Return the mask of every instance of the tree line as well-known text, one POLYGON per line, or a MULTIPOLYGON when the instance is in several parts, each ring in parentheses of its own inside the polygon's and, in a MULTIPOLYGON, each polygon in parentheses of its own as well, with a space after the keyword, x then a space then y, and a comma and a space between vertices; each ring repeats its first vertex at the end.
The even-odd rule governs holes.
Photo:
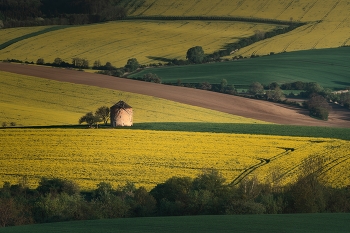
POLYGON ((350 187, 335 188, 328 186, 326 178, 323 174, 325 159, 321 156, 313 156, 306 159, 301 163, 299 176, 296 182, 285 186, 279 185, 279 179, 282 175, 277 168, 272 173, 268 183, 262 183, 255 177, 246 177, 237 185, 227 182, 220 172, 214 169, 205 170, 195 178, 185 177, 172 177, 148 191, 143 187, 136 187, 134 183, 128 182, 124 185, 113 188, 109 182, 100 182, 95 189, 90 191, 82 191, 75 182, 57 178, 42 178, 36 189, 28 188, 28 182, 26 177, 21 178, 17 185, 5 182, 0 190, 0 227, 37 223, 77 220, 155 216, 206 215, 259 214, 304 213, 343 212, 350 212, 350 187))
POLYGON ((0 3, 0 18, 3 22, 3 27, 29 26, 59 24, 81 24, 94 23, 125 18, 127 14, 126 8, 124 6, 124 0, 101 0, 97 1, 89 0, 2 0, 0 3))

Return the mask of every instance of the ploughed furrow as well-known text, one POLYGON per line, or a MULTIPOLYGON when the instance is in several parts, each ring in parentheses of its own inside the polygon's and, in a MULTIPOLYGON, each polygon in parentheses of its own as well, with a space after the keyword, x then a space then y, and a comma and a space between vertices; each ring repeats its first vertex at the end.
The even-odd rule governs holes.
POLYGON ((311 5, 304 13, 300 18, 299 21, 303 21, 301 20, 306 16, 304 15, 308 15, 307 14, 316 4, 319 0, 316 0, 316 1, 311 4, 311 5))
POLYGON ((282 14, 283 16, 283 14, 293 3, 293 1, 291 0, 286 6, 283 11, 281 11, 279 15, 276 17, 274 18, 278 19, 282 14))
POLYGON ((342 0, 338 0, 332 7, 324 16, 321 20, 322 20, 322 21, 326 19, 329 15, 338 5, 342 0))
POLYGON ((154 0, 144 11, 139 13, 138 15, 141 16, 151 8, 153 8, 151 7, 155 4, 156 0, 154 0))

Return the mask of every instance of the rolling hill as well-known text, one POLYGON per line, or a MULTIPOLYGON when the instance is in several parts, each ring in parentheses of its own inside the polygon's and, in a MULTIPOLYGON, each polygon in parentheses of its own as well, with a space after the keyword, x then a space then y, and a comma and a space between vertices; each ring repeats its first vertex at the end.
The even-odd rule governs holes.
POLYGON ((219 84, 224 79, 238 88, 242 86, 248 87, 252 82, 259 82, 266 85, 275 82, 281 84, 299 81, 306 82, 316 82, 325 88, 329 88, 334 90, 343 89, 350 87, 350 66, 348 62, 350 51, 350 47, 343 47, 343 48, 300 51, 273 55, 250 59, 242 59, 234 61, 196 65, 153 68, 143 70, 129 76, 134 78, 141 77, 148 73, 153 73, 158 75, 164 83, 177 83, 178 79, 183 83, 197 83, 208 82, 214 84, 219 84))
POLYGON ((281 26, 270 24, 255 23, 253 19, 264 20, 279 20, 291 22, 302 22, 306 24, 288 33, 264 40, 239 50, 235 55, 249 56, 302 50, 339 47, 350 45, 350 40, 349 36, 350 28, 348 17, 350 6, 346 0, 333 0, 325 2, 316 0, 304 1, 294 1, 290 0, 282 1, 275 0, 265 1, 251 0, 231 1, 227 0, 203 1, 192 0, 188 1, 136 0, 129 9, 129 14, 134 20, 121 21, 90 25, 69 27, 54 31, 50 31, 29 37, 20 37, 31 33, 25 27, 21 33, 13 29, 4 29, 0 30, 1 43, 5 44, 11 40, 20 38, 16 43, 0 50, 0 59, 16 59, 31 62, 43 57, 47 63, 59 57, 70 63, 72 58, 79 57, 90 60, 90 66, 94 61, 109 62, 116 66, 123 66, 129 58, 136 57, 142 64, 157 63, 163 59, 185 59, 186 51, 193 46, 202 46, 207 54, 224 48, 228 43, 232 43, 241 38, 251 36, 256 31, 266 32, 281 26), (150 16, 177 16, 181 17, 192 16, 211 16, 240 17, 252 20, 252 22, 239 22, 178 20, 174 21, 164 20, 146 20, 150 16), (142 17, 138 21, 136 17, 142 17))
POLYGON ((79 57, 89 60, 91 67, 95 61, 100 61, 103 65, 107 62, 111 62, 113 66, 121 67, 125 65, 128 59, 134 57, 142 64, 157 63, 164 59, 185 59, 187 50, 191 47, 201 44, 208 53, 212 53, 220 49, 225 45, 236 41, 241 38, 254 35, 255 31, 269 31, 274 29, 284 27, 281 25, 267 24, 250 22, 196 21, 190 20, 174 21, 158 20, 160 21, 144 20, 131 20, 127 21, 120 21, 89 25, 68 27, 57 30, 53 27, 43 32, 43 27, 0 29, 0 60, 11 59, 17 59, 29 62, 36 62, 38 58, 43 58, 47 62, 53 62, 55 58, 60 58, 67 62, 71 63, 73 57, 79 57), (33 35, 33 32, 39 32, 33 35))
MULTIPOLYGON (((8 126, 11 122, 15 122, 18 126, 61 125, 76 125, 80 117, 91 111, 95 111, 98 107, 106 105, 111 106, 120 100, 126 101, 135 108, 134 123, 157 122, 213 122, 221 123, 225 122, 229 123, 265 123, 260 121, 202 108, 183 104, 167 100, 139 94, 84 85, 79 85, 65 82, 61 82, 24 75, 9 73, 0 71, 0 79, 1 89, 0 96, 1 100, 0 107, 0 122, 7 122, 8 126)), ((80 72, 73 72, 76 74, 84 74, 80 72)))
POLYGON ((238 1, 222 0, 216 0, 212 1, 208 0, 203 1, 189 0, 172 0, 168 1, 158 0, 145 0, 138 8, 130 11, 134 16, 229 16, 250 18, 271 19, 300 22, 306 22, 307 24, 289 33, 275 37, 270 39, 264 40, 240 50, 238 55, 249 56, 253 54, 261 55, 265 55, 271 52, 280 53, 278 52, 337 47, 350 44, 349 34, 350 30, 349 16, 350 6, 348 0, 337 0, 323 1, 315 0, 301 1, 287 0, 283 1, 275 0, 264 1, 256 0, 242 0, 238 1))
POLYGON ((350 112, 343 109, 335 107, 330 114, 328 121, 321 121, 308 116, 308 111, 281 105, 274 103, 235 96, 182 87, 156 84, 155 83, 143 82, 122 78, 69 70, 35 66, 5 63, 0 63, 0 70, 15 73, 50 79, 59 81, 96 86, 100 87, 129 92, 152 96, 191 105, 223 112, 253 119, 281 124, 315 126, 350 127, 349 121, 350 117, 350 112))

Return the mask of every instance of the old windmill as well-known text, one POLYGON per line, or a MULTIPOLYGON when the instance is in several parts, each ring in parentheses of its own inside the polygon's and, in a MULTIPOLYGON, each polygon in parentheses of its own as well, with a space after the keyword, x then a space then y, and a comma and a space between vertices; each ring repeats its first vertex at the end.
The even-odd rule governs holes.
POLYGON ((133 124, 133 111, 132 107, 123 101, 120 101, 118 102, 110 108, 110 115, 111 125, 112 127, 123 126, 132 126, 133 124))

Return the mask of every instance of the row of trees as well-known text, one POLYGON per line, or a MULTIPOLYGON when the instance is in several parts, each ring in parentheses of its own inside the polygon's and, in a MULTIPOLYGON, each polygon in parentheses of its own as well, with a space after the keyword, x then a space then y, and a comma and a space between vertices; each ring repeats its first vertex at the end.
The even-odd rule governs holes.
POLYGON ((89 0, 4 0, 0 2, 0 18, 3 22, 5 27, 11 27, 20 26, 24 21, 29 26, 48 24, 51 21, 46 19, 61 19, 54 21, 56 24, 61 22, 64 24, 82 24, 93 23, 110 20, 125 18, 127 14, 127 11, 123 0, 101 0, 97 1, 89 0))
MULTIPOLYGON (((124 75, 126 73, 133 72, 142 67, 139 63, 136 58, 131 58, 129 59, 124 67, 120 67, 118 68, 114 66, 109 62, 107 62, 103 66, 99 60, 94 61, 92 68, 91 66, 90 68, 90 64, 89 60, 83 58, 77 57, 72 58, 72 59, 71 63, 67 62, 62 59, 58 57, 57 56, 52 63, 48 62, 47 62, 42 58, 37 59, 36 64, 41 65, 59 67, 68 68, 89 69, 91 68, 95 70, 98 70, 98 73, 114 76, 120 77, 124 75)), ((8 62, 15 62, 22 63, 24 62, 14 59, 9 59, 8 62)))
POLYGON ((334 188, 327 186, 323 174, 325 159, 319 155, 305 159, 300 167, 300 175, 296 182, 287 186, 279 186, 278 181, 279 174, 278 169, 273 172, 269 183, 262 183, 255 177, 246 177, 237 185, 230 184, 216 169, 205 170, 195 178, 185 177, 173 177, 158 185, 149 191, 142 187, 137 188, 133 183, 128 182, 123 186, 113 188, 110 183, 102 182, 98 184, 96 189, 91 191, 81 191, 78 185, 72 181, 55 178, 51 179, 42 178, 37 188, 33 189, 28 188, 28 183, 25 177, 17 184, 12 185, 6 181, 0 191, 0 223, 1 227, 16 225, 62 221, 93 219, 133 217, 154 216, 197 215, 202 214, 265 214, 298 213, 345 212, 350 212, 350 188, 334 188))

